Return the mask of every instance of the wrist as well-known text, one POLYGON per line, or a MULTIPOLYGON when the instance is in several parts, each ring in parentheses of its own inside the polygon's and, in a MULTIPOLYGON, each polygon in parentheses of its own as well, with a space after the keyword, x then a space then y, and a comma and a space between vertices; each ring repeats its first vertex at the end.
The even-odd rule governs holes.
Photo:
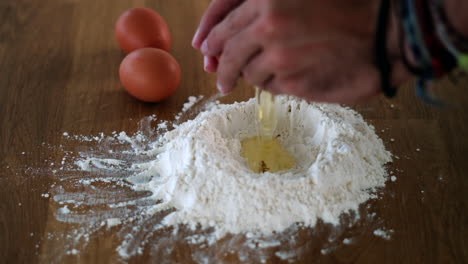
POLYGON ((392 0, 390 18, 388 32, 388 40, 387 44, 388 48, 388 55, 393 67, 392 78, 392 85, 396 87, 404 83, 410 79, 413 75, 405 66, 403 62, 403 55, 413 64, 415 63, 414 59, 411 55, 411 53, 408 49, 407 45, 405 45, 403 40, 405 32, 404 32, 401 18, 400 13, 400 0, 392 0))
POLYGON ((468 13, 468 1, 464 0, 444 0, 444 5, 448 19, 456 31, 462 35, 468 38, 468 16, 465 15, 468 13))

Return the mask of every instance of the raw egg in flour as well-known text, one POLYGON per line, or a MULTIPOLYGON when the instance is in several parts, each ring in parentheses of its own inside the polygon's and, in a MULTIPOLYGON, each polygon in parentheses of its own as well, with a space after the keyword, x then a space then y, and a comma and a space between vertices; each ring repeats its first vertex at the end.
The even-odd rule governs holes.
POLYGON ((144 48, 132 52, 125 57, 120 66, 119 74, 121 82, 124 87, 131 95, 140 100, 147 102, 158 102, 165 99, 174 93, 180 84, 181 78, 181 72, 180 67, 176 59, 167 52, 160 49, 148 48, 144 48))
POLYGON ((170 51, 171 47, 171 36, 169 28, 164 19, 156 12, 147 8, 132 8, 123 13, 118 19, 115 28, 115 32, 116 38, 121 48, 128 53, 138 49, 149 47, 157 48, 170 51))

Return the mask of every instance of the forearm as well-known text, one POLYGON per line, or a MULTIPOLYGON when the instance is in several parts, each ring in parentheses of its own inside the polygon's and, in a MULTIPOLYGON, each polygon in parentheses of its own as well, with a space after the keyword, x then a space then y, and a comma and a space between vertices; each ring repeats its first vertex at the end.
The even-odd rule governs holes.
POLYGON ((444 0, 444 3, 448 18, 454 27, 458 32, 464 36, 468 37, 468 0, 444 0))

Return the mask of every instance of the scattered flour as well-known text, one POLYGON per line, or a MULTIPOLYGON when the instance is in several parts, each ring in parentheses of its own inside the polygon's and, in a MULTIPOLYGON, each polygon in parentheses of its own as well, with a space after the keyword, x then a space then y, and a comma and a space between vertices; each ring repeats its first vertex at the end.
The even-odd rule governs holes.
POLYGON ((282 251, 279 251, 274 254, 282 260, 286 260, 291 258, 295 256, 296 253, 293 251, 286 252, 282 251))
POLYGON ((120 219, 118 218, 111 218, 107 219, 104 223, 103 221, 103 225, 106 225, 108 229, 109 228, 119 225, 122 223, 120 219))
POLYGON ((376 236, 380 237, 386 240, 390 240, 391 239, 391 235, 393 232, 393 230, 390 230, 386 231, 382 229, 378 229, 374 230, 373 234, 376 236))
POLYGON ((188 102, 183 104, 182 112, 186 112, 187 111, 191 108, 204 97, 201 95, 197 97, 193 96, 189 96, 188 98, 188 102))
POLYGON ((179 120, 185 112, 186 112, 193 107, 196 103, 200 102, 201 99, 203 99, 203 96, 201 95, 197 97, 195 96, 189 96, 188 98, 188 102, 184 103, 183 107, 181 112, 176 115, 175 120, 179 120))
POLYGON ((80 252, 76 249, 72 249, 70 250, 69 250, 65 253, 68 255, 76 255, 80 252))
MULTIPOLYGON (((256 174, 250 170, 241 155, 241 141, 256 134, 254 100, 226 105, 209 101, 209 107, 192 120, 187 121, 156 137, 146 137, 147 133, 161 132, 168 128, 168 122, 162 122, 152 131, 145 133, 140 131, 131 137, 124 132, 114 132, 111 137, 102 134, 92 137, 63 135, 73 139, 98 143, 104 146, 126 144, 130 148, 124 150, 119 147, 113 150, 81 152, 79 158, 66 158, 75 164, 73 171, 99 176, 80 176, 72 185, 79 183, 90 188, 88 192, 68 192, 59 185, 55 189, 53 198, 57 203, 78 206, 107 205, 109 211, 88 217, 70 211, 66 205, 58 210, 56 217, 59 221, 84 224, 97 223, 78 237, 89 239, 89 233, 103 225, 110 227, 119 225, 122 229, 123 240, 117 251, 124 259, 141 253, 151 233, 170 226, 175 236, 182 227, 194 231, 193 235, 184 237, 185 241, 205 247, 229 235, 244 234, 248 248, 276 247, 287 241, 295 241, 290 234, 286 239, 277 239, 279 234, 286 232, 299 223, 301 228, 314 227, 319 219, 333 225, 340 225, 340 216, 353 212, 357 215, 359 205, 370 199, 377 197, 376 191, 385 185, 387 174, 384 165, 391 161, 391 154, 385 150, 382 140, 378 138, 372 126, 367 125, 360 115, 353 110, 336 105, 312 104, 290 97, 281 97, 279 99, 279 120, 276 133, 283 144, 297 160, 296 168, 285 172, 256 174), (113 185, 132 189, 136 194, 130 194, 126 191, 100 189, 93 184, 118 182, 113 185), (264 236, 276 238, 272 240, 258 240, 264 236)), ((283 251, 274 253, 282 260, 294 257, 295 251, 283 251)), ((202 98, 190 97, 182 112, 187 111, 202 98)), ((267 258, 263 257, 249 262, 265 262, 267 258)), ((249 261, 248 256, 239 256, 240 260, 249 261)), ((205 263, 206 259, 199 257, 198 263, 205 263)), ((321 250, 328 253, 333 247, 321 250)))
POLYGON ((61 208, 59 208, 59 212, 62 214, 69 214, 71 212, 69 208, 68 210, 68 208, 65 204, 65 206, 61 208))

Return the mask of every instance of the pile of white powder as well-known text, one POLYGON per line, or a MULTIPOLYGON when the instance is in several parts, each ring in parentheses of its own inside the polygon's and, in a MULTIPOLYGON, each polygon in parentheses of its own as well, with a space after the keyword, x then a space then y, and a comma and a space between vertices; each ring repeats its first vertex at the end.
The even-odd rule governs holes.
POLYGON ((298 221, 306 226, 314 226, 318 218, 337 225, 341 213, 357 209, 359 205, 373 196, 371 192, 376 188, 384 186, 386 179, 385 163, 391 161, 391 156, 373 130, 355 111, 335 105, 311 104, 304 101, 286 97, 278 97, 279 126, 276 132, 281 142, 297 161, 297 166, 292 170, 280 173, 269 173, 257 174, 251 171, 241 156, 241 140, 256 135, 255 108, 254 100, 228 105, 219 105, 198 115, 194 120, 188 121, 162 136, 148 155, 155 155, 155 159, 147 163, 133 165, 142 171, 129 179, 137 190, 147 190, 153 192, 154 197, 163 201, 152 209, 154 213, 170 208, 177 209, 162 220, 164 225, 186 224, 192 227, 215 227, 217 239, 228 233, 255 232, 267 233, 280 232, 298 221), (151 176, 150 182, 139 183, 140 175, 151 176))
MULTIPOLYGON (((297 223, 307 227, 313 227, 319 219, 337 226, 342 214, 357 210, 360 204, 376 196, 375 191, 385 185, 387 175, 384 165, 391 161, 391 155, 369 125, 353 110, 336 105, 312 104, 290 97, 278 96, 278 126, 275 134, 287 150, 295 157, 297 164, 292 170, 278 173, 268 173, 256 174, 250 170, 245 159, 241 155, 241 140, 257 135, 255 100, 231 104, 213 104, 195 118, 179 125, 161 135, 155 140, 150 140, 140 133, 130 138, 124 133, 116 134, 110 139, 129 144, 130 150, 120 152, 109 150, 109 157, 91 152, 74 161, 78 170, 106 175, 125 175, 112 178, 82 179, 80 183, 89 185, 95 180, 124 180, 135 191, 145 191, 152 194, 139 200, 119 200, 118 196, 108 205, 110 209, 127 214, 112 213, 108 216, 114 224, 109 226, 122 225, 141 219, 143 224, 147 219, 164 216, 155 227, 149 229, 153 231, 167 226, 176 228, 183 225, 195 230, 214 229, 208 237, 197 237, 199 241, 215 242, 227 234, 268 235, 280 233, 297 223), (122 209, 139 204, 143 205, 137 209, 122 209)), ((130 234, 126 234, 118 253, 125 257, 140 253, 142 249, 130 249, 138 242, 130 234)), ((66 194, 61 188, 53 198, 61 204, 70 203, 71 197, 82 197, 76 194, 66 194)), ((76 206, 104 201, 101 194, 91 201, 90 194, 83 194, 82 201, 74 201, 76 206)), ((73 212, 64 214, 58 210, 56 216, 60 221, 75 222, 73 212)), ((192 105, 202 99, 193 97, 190 101, 192 105)), ((107 223, 103 213, 97 221, 107 223)), ((159 128, 168 127, 165 121, 159 128)), ((101 135, 99 142, 107 140, 101 135)))

